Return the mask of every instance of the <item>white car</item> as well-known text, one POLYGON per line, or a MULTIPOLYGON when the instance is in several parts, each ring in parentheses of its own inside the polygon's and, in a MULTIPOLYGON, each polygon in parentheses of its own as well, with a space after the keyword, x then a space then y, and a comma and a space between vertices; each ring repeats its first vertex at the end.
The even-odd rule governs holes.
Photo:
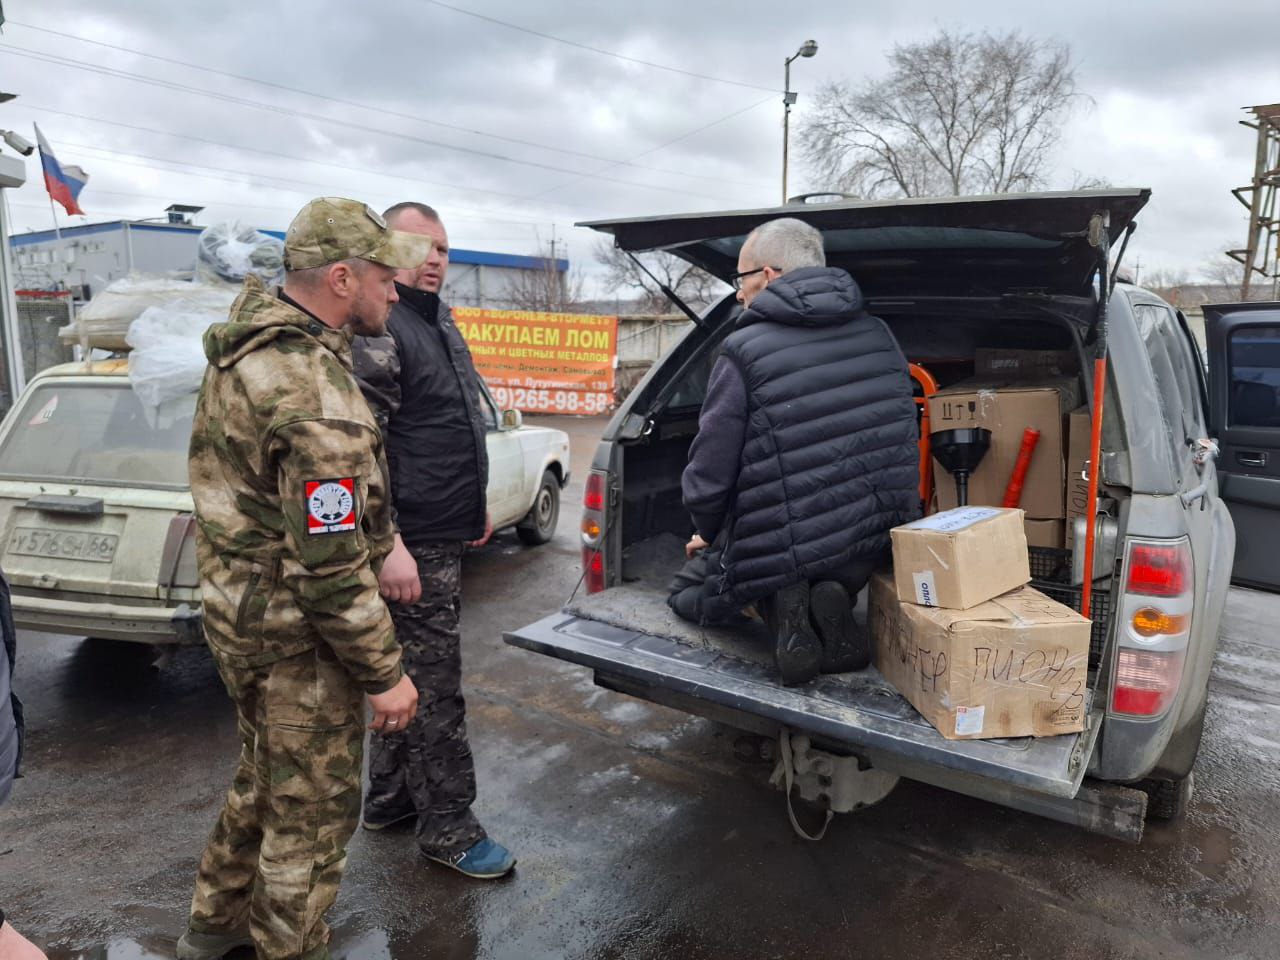
MULTIPOLYGON (((0 427, 0 565, 12 585, 14 619, 19 628, 155 644, 201 643, 200 598, 194 548, 195 525, 187 472, 187 452, 196 397, 193 393, 164 404, 150 417, 130 387, 126 359, 62 365, 43 372, 30 383, 0 427)), ((489 426, 487 444, 490 466, 488 502, 495 531, 514 526, 523 542, 534 545, 550 541, 558 521, 560 492, 569 479, 569 437, 557 429, 523 426, 518 410, 499 411, 487 389, 482 386, 481 406, 489 426)))

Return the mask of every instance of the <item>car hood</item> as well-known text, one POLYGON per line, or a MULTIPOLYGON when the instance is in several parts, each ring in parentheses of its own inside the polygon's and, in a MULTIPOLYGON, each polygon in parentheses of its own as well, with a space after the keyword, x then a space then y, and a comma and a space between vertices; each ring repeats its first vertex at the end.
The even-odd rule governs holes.
POLYGON ((1148 188, 1124 188, 1107 190, 797 204, 762 209, 687 214, 579 223, 613 236, 617 247, 629 251, 663 250, 680 257, 727 281, 737 268, 737 255, 747 234, 762 223, 780 217, 797 217, 823 232, 829 265, 849 269, 868 296, 997 296, 1020 290, 1087 297, 1091 291, 1098 255, 1089 241, 1090 222, 1095 213, 1108 216, 1111 242, 1116 242, 1151 196, 1148 188))

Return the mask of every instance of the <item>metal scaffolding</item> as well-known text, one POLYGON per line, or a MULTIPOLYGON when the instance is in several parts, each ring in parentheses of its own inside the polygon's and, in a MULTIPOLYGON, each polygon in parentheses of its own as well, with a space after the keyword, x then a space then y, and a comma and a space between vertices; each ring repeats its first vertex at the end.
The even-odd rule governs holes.
POLYGON ((1255 119, 1240 122, 1258 133, 1254 176, 1250 185, 1234 189, 1233 194, 1250 211, 1246 248, 1226 251, 1228 255, 1243 265, 1240 300, 1250 300, 1250 286, 1255 274, 1272 281, 1272 296, 1276 295, 1276 286, 1280 279, 1280 222, 1277 218, 1277 189, 1280 185, 1280 104, 1247 107, 1255 119))

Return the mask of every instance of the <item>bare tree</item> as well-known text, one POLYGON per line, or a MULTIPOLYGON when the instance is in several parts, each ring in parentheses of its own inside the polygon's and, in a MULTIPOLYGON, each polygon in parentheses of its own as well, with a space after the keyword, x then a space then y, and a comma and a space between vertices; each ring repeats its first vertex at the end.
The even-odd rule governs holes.
POLYGON ((584 282, 579 272, 560 270, 560 263, 551 245, 540 245, 538 252, 532 255, 540 264, 535 268, 520 270, 514 276, 507 289, 508 298, 514 309, 554 313, 568 313, 581 312, 584 282))
POLYGON ((928 41, 895 46, 889 56, 891 71, 888 77, 856 88, 845 82, 831 82, 818 92, 816 106, 802 125, 799 142, 804 157, 827 186, 867 197, 958 195, 1023 191, 1040 187, 1064 120, 1082 95, 1077 93, 1074 69, 1067 45, 1030 39, 1014 31, 1000 36, 943 31, 928 41))
MULTIPOLYGON (((1221 251, 1210 254, 1194 272, 1195 276, 1185 270, 1160 268, 1142 270, 1135 282, 1156 293, 1172 305, 1181 309, 1197 308, 1206 303, 1228 303, 1239 302, 1243 272, 1243 265, 1221 251)), ((1250 300, 1263 300, 1276 299, 1270 284, 1251 290, 1250 300)))
MULTIPOLYGON (((641 313, 661 314, 671 312, 673 308, 669 300, 654 282, 630 258, 625 252, 615 247, 608 240, 602 240, 597 246, 594 257, 605 269, 602 285, 614 296, 632 298, 638 301, 637 308, 641 313)), ((687 304, 696 310, 706 306, 723 295, 724 285, 711 274, 671 254, 657 252, 639 254, 650 271, 687 304)))
POLYGON ((1220 302, 1239 302, 1243 270, 1243 264, 1229 257, 1224 253, 1219 253, 1206 260, 1201 270, 1207 285, 1211 290, 1210 298, 1220 302))

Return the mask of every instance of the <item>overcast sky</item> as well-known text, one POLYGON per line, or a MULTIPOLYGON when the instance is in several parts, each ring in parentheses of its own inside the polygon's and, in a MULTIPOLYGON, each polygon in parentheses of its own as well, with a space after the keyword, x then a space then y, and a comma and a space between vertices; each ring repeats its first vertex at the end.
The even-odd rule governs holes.
MULTIPOLYGON (((942 27, 1001 32, 1012 28, 1071 46, 1080 90, 1094 99, 1068 123, 1050 185, 1066 188, 1077 174, 1155 191, 1130 247, 1129 265, 1197 272, 1216 250, 1244 242, 1245 212, 1229 192, 1252 176, 1255 142, 1241 107, 1280 101, 1275 0, 1001 4, 985 0, 878 3, 654 0, 628 5, 570 0, 449 0, 449 5, 423 0, 180 3, 162 0, 3 0, 8 22, 0 39, 0 89, 20 97, 0 107, 0 125, 30 138, 37 121, 62 162, 80 164, 92 177, 80 200, 88 219, 58 217, 61 224, 158 215, 172 201, 205 205, 201 223, 232 219, 282 230, 305 200, 320 194, 352 195, 380 208, 402 199, 421 199, 442 211, 453 246, 527 254, 554 237, 575 263, 590 262, 595 235, 571 225, 577 220, 774 204, 780 191, 782 61, 809 37, 820 43, 818 57, 793 64, 793 132, 821 82, 881 75, 891 45, 924 39, 942 27), (153 54, 210 69, 196 69, 142 55, 153 54)), ((37 161, 28 161, 28 186, 8 193, 15 230, 48 229, 53 223, 37 161)), ((802 165, 793 164, 790 193, 819 188, 802 165)))

